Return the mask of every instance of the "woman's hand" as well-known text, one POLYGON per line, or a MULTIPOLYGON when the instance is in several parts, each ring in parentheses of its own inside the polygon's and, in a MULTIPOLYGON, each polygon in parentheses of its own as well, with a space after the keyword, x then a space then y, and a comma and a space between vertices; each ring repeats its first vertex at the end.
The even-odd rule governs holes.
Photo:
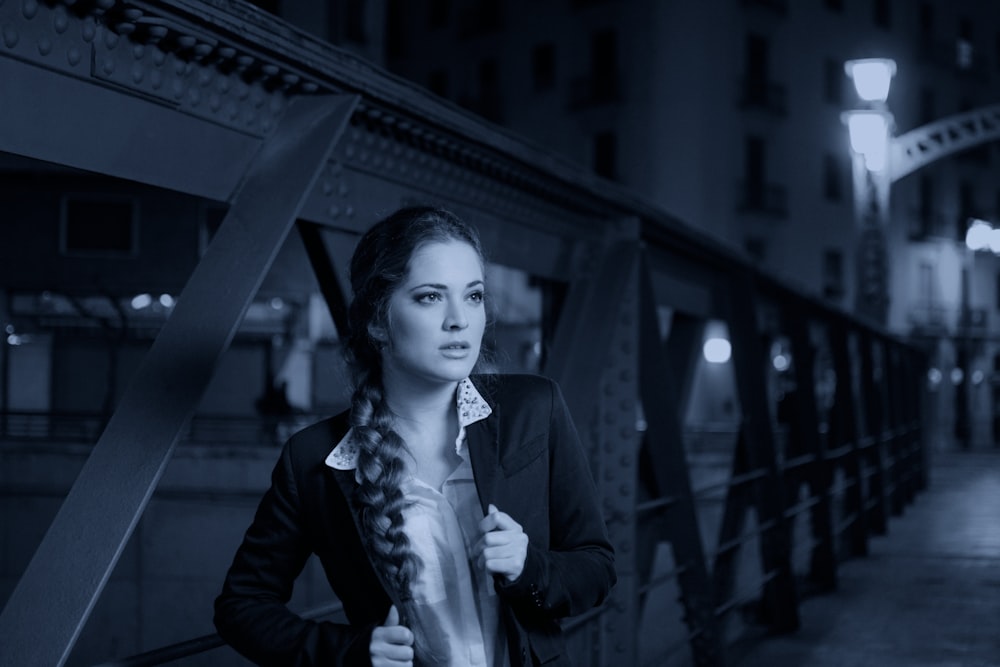
POLYGON ((486 571, 493 575, 502 575, 512 582, 518 578, 523 570, 527 553, 528 539, 521 526, 507 514, 498 510, 495 505, 490 504, 488 513, 479 524, 482 535, 475 548, 475 553, 480 567, 485 567, 486 571))
POLYGON ((412 667, 414 654, 413 649, 414 636, 408 628, 399 624, 399 613, 394 604, 383 624, 373 630, 370 646, 370 654, 372 667, 412 667))

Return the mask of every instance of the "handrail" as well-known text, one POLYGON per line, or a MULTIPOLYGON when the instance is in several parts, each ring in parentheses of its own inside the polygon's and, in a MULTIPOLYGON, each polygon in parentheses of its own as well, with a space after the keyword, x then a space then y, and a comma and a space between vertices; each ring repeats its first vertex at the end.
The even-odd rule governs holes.
MULTIPOLYGON (((172 644, 131 656, 98 664, 92 667, 152 667, 215 649, 224 646, 225 642, 217 633, 213 633, 172 644)), ((311 620, 334 614, 344 610, 341 602, 337 601, 318 606, 299 615, 304 619, 311 620)))

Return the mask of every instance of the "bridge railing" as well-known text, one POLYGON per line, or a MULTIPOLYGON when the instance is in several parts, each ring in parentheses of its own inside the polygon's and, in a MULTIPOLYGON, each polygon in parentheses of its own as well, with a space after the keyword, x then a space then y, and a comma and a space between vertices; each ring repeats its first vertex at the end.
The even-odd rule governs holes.
MULTIPOLYGON (((240 3, 155 0, 0 4, 7 51, 0 51, 0 79, 7 83, 0 151, 227 204, 229 210, 108 423, 0 615, 0 664, 64 664, 156 489, 177 443, 253 298, 289 234, 297 234, 337 329, 345 327, 344 265, 360 232, 389 209, 415 202, 442 204, 478 224, 493 261, 530 274, 544 287, 539 325, 546 362, 541 370, 560 381, 589 456, 616 551, 619 582, 605 606, 565 625, 577 664, 724 664, 736 631, 794 632, 801 598, 810 588, 833 589, 842 558, 861 554, 926 481, 920 400, 923 357, 915 347, 762 273, 745 258, 631 194, 352 56, 240 3), (722 322, 729 333, 730 440, 708 449, 690 435, 690 408, 705 399, 696 389, 708 371, 700 352, 707 326, 722 322), (789 365, 776 377, 772 345, 785 345, 789 365)), ((134 657, 129 664, 157 664, 216 641, 201 638, 134 657)), ((26 269, 22 281, 46 285, 50 277, 26 269)), ((67 279, 84 279, 57 265, 67 279)))

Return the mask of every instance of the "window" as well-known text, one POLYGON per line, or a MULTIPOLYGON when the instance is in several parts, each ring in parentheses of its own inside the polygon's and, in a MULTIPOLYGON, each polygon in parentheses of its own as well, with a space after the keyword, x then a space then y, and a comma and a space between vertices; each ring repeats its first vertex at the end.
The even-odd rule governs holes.
POLYGON ((828 248, 824 250, 822 264, 822 274, 823 294, 825 298, 832 299, 840 299, 844 294, 844 261, 843 252, 839 249, 828 248))
POLYGON ((447 26, 450 10, 450 0, 429 0, 428 13, 428 27, 432 29, 441 28, 447 26))
POLYGON ((823 188, 825 199, 832 201, 841 201, 843 197, 842 175, 841 162, 832 154, 828 153, 824 156, 823 165, 823 188))
POLYGON ((591 78, 595 100, 602 101, 614 99, 617 95, 617 82, 618 70, 616 33, 612 30, 602 30, 591 35, 591 78))
POLYGON ((499 82, 499 70, 497 61, 490 57, 481 61, 478 68, 479 90, 479 97, 475 110, 486 119, 498 123, 502 121, 503 115, 503 104, 499 82))
POLYGON ((956 65, 959 70, 966 70, 972 68, 974 59, 973 36, 972 22, 966 17, 962 17, 959 22, 959 34, 956 43, 956 65))
POLYGON ((347 40, 354 43, 363 45, 367 43, 367 36, 365 6, 364 0, 348 0, 344 5, 345 21, 345 30, 344 35, 347 40))
POLYGON ((920 92, 920 115, 922 124, 927 124, 936 119, 934 90, 929 87, 923 86, 920 92))
POLYGON ((605 131, 595 135, 593 141, 593 167, 596 174, 609 179, 613 179, 617 178, 616 154, 617 150, 617 141, 615 133, 611 131, 605 131))
POLYGON ((974 189, 970 182, 964 180, 959 183, 959 215, 956 224, 956 240, 960 241, 964 241, 968 225, 968 219, 972 217, 978 217, 976 213, 974 189))
POLYGON ((548 42, 535 46, 532 52, 532 74, 534 89, 538 91, 551 90, 555 84, 555 49, 553 44, 548 42))
POLYGON ((447 70, 442 69, 438 69, 430 72, 428 76, 428 89, 435 94, 442 97, 447 97, 448 93, 448 74, 447 70))
MULTIPOLYGON (((997 273, 996 288, 996 308, 1000 311, 1000 272, 997 273)), ((1000 368, 997 367, 997 362, 1000 361, 1000 353, 995 358, 994 365, 996 370, 1000 371, 1000 368)))
POLYGON ((926 260, 920 260, 918 267, 917 293, 918 303, 924 306, 929 306, 934 303, 934 299, 935 269, 934 264, 926 260))
POLYGON ((934 183, 930 175, 925 173, 920 175, 919 188, 918 226, 915 235, 919 238, 925 238, 931 235, 935 232, 935 218, 934 183))
POLYGON ((137 204, 130 198, 102 198, 84 195, 65 195, 61 201, 60 248, 62 253, 72 256, 92 256, 125 258, 132 257, 137 253, 137 204))
POLYGON ((769 44, 767 38, 751 33, 747 35, 745 60, 746 64, 746 101, 751 104, 767 104, 767 95, 769 60, 769 44))
POLYGON ((843 63, 832 59, 827 59, 824 63, 824 74, 823 78, 824 92, 824 100, 828 103, 840 106, 843 104, 843 93, 846 76, 843 63))
POLYGON ((873 7, 874 23, 879 27, 888 29, 890 27, 891 9, 890 0, 874 0, 873 7))
POLYGON ((920 6, 919 15, 919 28, 921 41, 925 44, 930 44, 933 40, 933 35, 934 17, 933 6, 928 2, 922 2, 920 6))
POLYGON ((765 154, 765 144, 763 138, 756 136, 748 136, 745 142, 744 169, 744 175, 748 188, 747 197, 750 202, 756 197, 762 197, 765 180, 764 174, 765 154))

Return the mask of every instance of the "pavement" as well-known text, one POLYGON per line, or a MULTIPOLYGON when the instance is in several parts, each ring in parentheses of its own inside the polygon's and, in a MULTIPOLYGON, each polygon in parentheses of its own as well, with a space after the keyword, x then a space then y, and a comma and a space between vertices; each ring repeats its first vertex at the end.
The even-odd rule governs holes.
POLYGON ((753 644, 731 667, 1000 667, 1000 450, 934 452, 929 485, 901 515, 890 518, 888 535, 870 538, 870 555, 840 563, 838 588, 835 592, 804 599, 800 606, 801 629, 793 635, 769 637, 753 644))

